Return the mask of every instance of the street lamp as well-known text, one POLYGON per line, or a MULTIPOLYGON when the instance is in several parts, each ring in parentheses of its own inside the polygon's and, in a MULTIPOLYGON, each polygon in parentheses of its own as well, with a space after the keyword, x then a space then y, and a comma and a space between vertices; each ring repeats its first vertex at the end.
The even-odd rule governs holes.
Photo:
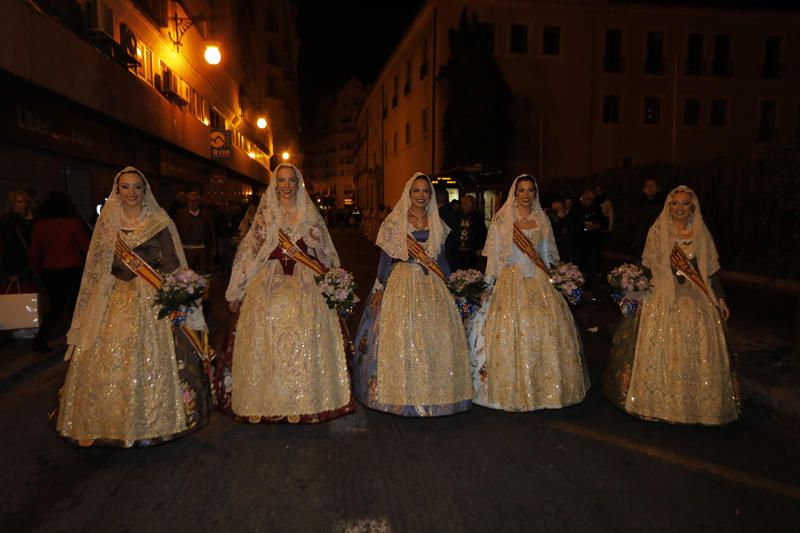
POLYGON ((256 122, 258 128, 260 129, 264 129, 266 128, 268 123, 267 122, 266 118, 262 117, 259 117, 256 122))
POLYGON ((288 151, 283 151, 285 152, 282 152, 281 156, 284 161, 288 161, 290 159, 290 155, 288 151))
POLYGON ((204 53, 204 57, 207 63, 211 65, 216 65, 220 63, 221 59, 221 53, 219 45, 212 43, 208 43, 204 53))

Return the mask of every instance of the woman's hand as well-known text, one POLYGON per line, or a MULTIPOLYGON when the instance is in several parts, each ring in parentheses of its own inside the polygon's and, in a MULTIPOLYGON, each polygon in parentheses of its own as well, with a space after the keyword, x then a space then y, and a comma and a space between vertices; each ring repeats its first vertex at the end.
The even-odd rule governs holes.
POLYGON ((241 300, 236 300, 228 303, 228 307, 232 314, 233 313, 237 313, 239 309, 241 304, 241 300))
POLYGON ((377 312, 377 310, 381 304, 383 291, 382 289, 376 289, 371 300, 370 305, 370 310, 373 315, 377 312))
POLYGON ((720 298, 719 301, 719 307, 721 315, 724 321, 728 320, 730 316, 730 311, 728 307, 724 298, 720 298))

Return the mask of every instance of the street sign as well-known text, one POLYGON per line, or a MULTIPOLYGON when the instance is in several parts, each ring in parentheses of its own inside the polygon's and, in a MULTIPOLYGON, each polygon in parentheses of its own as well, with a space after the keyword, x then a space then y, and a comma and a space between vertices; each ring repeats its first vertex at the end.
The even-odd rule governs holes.
POLYGON ((232 150, 231 135, 230 130, 224 130, 212 128, 210 134, 210 145, 211 159, 230 159, 232 150))

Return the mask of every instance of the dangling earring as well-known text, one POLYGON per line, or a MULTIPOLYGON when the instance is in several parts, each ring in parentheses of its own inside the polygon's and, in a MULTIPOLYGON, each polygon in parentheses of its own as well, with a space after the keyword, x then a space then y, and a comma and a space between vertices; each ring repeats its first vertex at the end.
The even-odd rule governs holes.
POLYGON ((513 202, 514 207, 518 207, 518 202, 516 198, 515 198, 513 202))

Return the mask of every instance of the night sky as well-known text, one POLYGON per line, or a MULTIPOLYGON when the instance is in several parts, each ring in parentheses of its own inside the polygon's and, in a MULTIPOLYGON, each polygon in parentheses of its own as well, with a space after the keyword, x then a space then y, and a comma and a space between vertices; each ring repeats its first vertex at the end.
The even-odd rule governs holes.
POLYGON ((305 129, 316 116, 321 96, 326 93, 333 94, 350 78, 355 76, 366 84, 372 83, 419 10, 425 0, 343 0, 332 2, 321 2, 313 0, 298 0, 298 32, 300 40, 299 71, 299 88, 301 103, 302 123, 305 129))

